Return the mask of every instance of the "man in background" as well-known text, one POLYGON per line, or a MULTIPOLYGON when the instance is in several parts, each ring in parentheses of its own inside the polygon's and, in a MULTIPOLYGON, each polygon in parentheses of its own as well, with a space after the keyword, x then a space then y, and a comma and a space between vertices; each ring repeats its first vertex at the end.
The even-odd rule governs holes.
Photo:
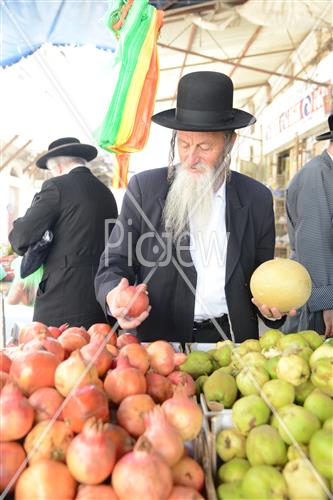
POLYGON ((48 150, 37 159, 36 164, 39 168, 50 170, 54 177, 44 182, 41 191, 35 195, 31 206, 24 216, 15 220, 13 228, 9 235, 9 239, 13 248, 19 255, 23 255, 29 246, 40 240, 47 229, 53 232, 53 240, 47 257, 43 264, 44 274, 38 287, 33 319, 49 325, 58 326, 66 322, 71 326, 83 326, 87 328, 92 324, 105 321, 105 316, 95 297, 94 288, 94 280, 100 257, 105 245, 105 230, 113 228, 107 224, 107 219, 117 219, 117 206, 113 195, 109 189, 93 175, 87 163, 97 157, 97 150, 94 146, 80 143, 78 139, 69 137, 56 140, 50 144, 48 150))
POLYGON ((329 337, 333 337, 333 113, 328 117, 329 131, 316 137, 317 141, 329 141, 327 149, 304 165, 296 174, 291 181, 287 189, 286 206, 288 221, 288 230, 292 254, 291 258, 304 265, 311 275, 313 288, 310 298, 307 303, 299 310, 296 317, 288 318, 282 330, 288 333, 305 330, 314 330, 329 337))

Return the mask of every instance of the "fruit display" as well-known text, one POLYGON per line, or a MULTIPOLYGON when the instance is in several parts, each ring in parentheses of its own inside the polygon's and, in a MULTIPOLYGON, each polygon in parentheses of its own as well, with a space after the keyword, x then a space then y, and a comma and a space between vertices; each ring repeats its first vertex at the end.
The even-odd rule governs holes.
POLYGON ((22 328, 19 335, 19 344, 0 351, 1 378, 0 423, 1 462, 0 467, 0 492, 2 496, 15 495, 16 500, 81 499, 129 500, 138 498, 148 500, 173 500, 189 498, 196 500, 207 498, 206 476, 197 444, 202 433, 203 413, 195 398, 195 384, 193 378, 178 368, 187 358, 186 354, 176 351, 172 345, 162 340, 142 345, 134 335, 127 333, 118 336, 108 324, 97 324, 88 329, 64 325, 60 329, 35 322, 22 328))
POLYGON ((193 345, 185 363, 179 369, 195 377, 197 394, 201 394, 205 416, 210 419, 209 439, 211 444, 212 462, 215 476, 216 496, 217 500, 270 498, 289 499, 332 499, 333 474, 333 345, 314 331, 308 331, 285 335, 277 330, 267 330, 259 340, 247 340, 238 345, 228 341, 205 345, 205 350, 198 344, 193 345), (220 412, 212 411, 216 402, 220 405, 220 412))
POLYGON ((333 480, 332 454, 333 440, 333 345, 312 330, 286 335, 277 330, 269 330, 259 340, 249 339, 238 345, 228 341, 198 347, 186 354, 175 350, 174 345, 161 340, 142 345, 134 335, 127 333, 118 336, 107 324, 97 324, 88 329, 63 325, 60 329, 35 322, 20 330, 19 345, 0 351, 1 384, 0 419, 0 444, 1 448, 0 485, 2 494, 12 494, 18 499, 112 499, 213 500, 271 498, 291 499, 329 498, 333 480), (204 437, 211 448, 203 456, 195 452, 204 437), (209 475, 213 468, 215 485, 209 475), (198 404, 196 394, 204 406, 198 404))

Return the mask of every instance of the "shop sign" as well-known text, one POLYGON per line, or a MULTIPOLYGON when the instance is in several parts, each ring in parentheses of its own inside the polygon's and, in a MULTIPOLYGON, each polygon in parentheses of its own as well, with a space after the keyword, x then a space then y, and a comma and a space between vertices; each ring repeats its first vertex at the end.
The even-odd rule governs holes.
POLYGON ((281 112, 281 105, 277 107, 274 103, 265 110, 263 118, 263 152, 266 154, 293 140, 295 136, 301 135, 324 122, 330 109, 330 100, 331 86, 328 84, 327 86, 313 87, 307 90, 307 94, 295 99, 292 105, 292 99, 288 99, 286 110, 281 112))

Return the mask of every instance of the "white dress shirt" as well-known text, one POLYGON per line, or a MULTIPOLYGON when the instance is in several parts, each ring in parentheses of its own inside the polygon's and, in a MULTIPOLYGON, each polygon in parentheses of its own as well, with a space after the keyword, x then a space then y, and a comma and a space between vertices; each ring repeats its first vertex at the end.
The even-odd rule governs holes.
POLYGON ((228 312, 225 293, 226 256, 227 254, 227 236, 225 219, 226 205, 226 191, 225 182, 214 195, 213 206, 211 220, 204 233, 200 233, 196 231, 193 223, 190 218, 191 247, 190 249, 192 260, 197 272, 197 282, 195 304, 194 321, 200 321, 214 317, 219 317, 228 312))

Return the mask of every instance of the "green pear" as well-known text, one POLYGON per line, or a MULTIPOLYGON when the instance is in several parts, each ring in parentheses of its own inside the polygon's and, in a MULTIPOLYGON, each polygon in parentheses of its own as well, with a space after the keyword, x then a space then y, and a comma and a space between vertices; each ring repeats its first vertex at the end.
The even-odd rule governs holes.
POLYGON ((251 351, 253 352, 249 352, 242 357, 241 369, 242 368, 252 365, 258 366, 262 366, 263 367, 266 361, 266 359, 263 355, 258 352, 257 352, 251 351))
POLYGON ((295 387, 295 402, 300 405, 304 405, 303 404, 305 400, 308 396, 315 388, 316 387, 312 384, 311 380, 308 380, 302 384, 295 387))
POLYGON ((216 360, 215 361, 214 355, 217 350, 218 349, 209 349, 209 351, 205 351, 209 356, 213 366, 211 373, 214 371, 219 369, 220 367, 220 366, 216 360))
POLYGON ((287 463, 283 471, 283 475, 286 481, 288 488, 288 498, 292 500, 296 499, 301 500, 327 500, 326 489, 328 492, 328 486, 327 481, 316 472, 311 464, 308 460, 297 459, 287 463))
POLYGON ((230 364, 227 366, 221 367, 220 369, 221 371, 230 375, 234 375, 233 366, 234 365, 230 364))
POLYGON ((283 334, 281 331, 272 329, 268 330, 260 337, 259 342, 262 349, 270 349, 271 347, 275 347, 278 341, 282 336, 283 338, 283 334))
POLYGON ((319 346, 323 344, 323 340, 320 335, 316 332, 312 330, 305 330, 307 331, 302 331, 297 333, 302 336, 313 350, 317 349, 319 346))
POLYGON ((181 364, 179 367, 180 370, 185 372, 191 375, 195 379, 202 375, 209 375, 213 370, 213 365, 211 360, 209 354, 203 351, 191 351, 187 356, 185 363, 181 364))
POLYGON ((203 392, 203 386, 205 382, 208 379, 208 375, 202 375, 198 377, 195 382, 196 392, 197 397, 199 398, 201 393, 203 392))
POLYGON ((217 477, 219 481, 225 483, 237 481, 241 481, 247 471, 251 467, 247 459, 241 458, 235 458, 220 466, 217 472, 217 477))
POLYGON ((313 353, 313 350, 308 346, 303 347, 299 346, 291 345, 284 349, 284 350, 282 354, 284 356, 288 356, 292 354, 293 354, 297 355, 301 357, 308 363, 313 353))
POLYGON ((269 380, 269 376, 266 370, 260 366, 251 366, 243 368, 240 372, 236 377, 237 386, 242 395, 245 396, 252 394, 259 394, 262 386, 269 380))
POLYGON ((223 367, 220 369, 222 369, 228 373, 229 373, 234 377, 238 376, 237 375, 241 370, 241 369, 238 365, 233 362, 229 365, 229 369, 227 370, 226 371, 227 367, 223 367))
POLYGON ((280 338, 277 343, 277 347, 282 351, 283 351, 289 346, 293 346, 291 345, 302 347, 310 346, 309 345, 305 339, 300 335, 297 333, 293 333, 295 334, 287 334, 280 338))
POLYGON ((244 498, 253 500, 262 499, 269 500, 267 499, 283 500, 287 499, 287 485, 281 473, 274 467, 267 465, 257 465, 248 470, 243 479, 241 487, 241 491, 244 498))
POLYGON ((217 361, 212 357, 211 358, 212 365, 213 367, 212 372, 214 372, 214 371, 219 369, 220 367, 217 361))
POLYGON ((302 357, 309 365, 309 361, 313 353, 313 351, 310 347, 306 347, 299 350, 298 355, 302 357))
POLYGON ((333 400, 327 395, 318 389, 314 389, 311 393, 306 399, 303 406, 312 413, 317 416, 322 423, 326 421, 329 418, 333 416, 333 400))
POLYGON ((294 404, 283 406, 278 412, 279 432, 283 440, 290 445, 295 440, 299 443, 308 444, 312 436, 321 426, 319 419, 309 411, 302 407, 294 404))
POLYGON ((278 362, 276 370, 277 376, 279 379, 284 380, 289 383, 295 386, 300 385, 308 380, 310 373, 310 369, 307 363, 304 359, 299 356, 293 354, 289 356, 282 356, 278 362))
POLYGON ((333 359, 324 358, 316 361, 312 366, 311 382, 318 388, 323 392, 333 398, 333 359))
POLYGON ((280 350, 275 347, 272 347, 268 349, 266 348, 262 349, 261 354, 267 359, 273 358, 274 357, 279 356, 283 353, 280 350))
POLYGON ((226 483, 219 485, 217 489, 217 496, 218 500, 240 500, 241 496, 241 481, 233 481, 235 482, 226 483))
POLYGON ((277 378, 276 369, 280 356, 276 356, 269 359, 267 359, 264 365, 264 367, 267 371, 268 372, 271 379, 275 379, 277 378))
POLYGON ((284 465, 287 461, 287 448, 278 431, 273 427, 269 425, 262 425, 252 429, 249 433, 246 442, 246 451, 247 457, 251 465, 284 465))
POLYGON ((310 359, 310 367, 312 368, 315 363, 320 359, 327 358, 331 360, 333 360, 333 345, 330 345, 330 344, 326 342, 323 344, 318 348, 314 351, 310 359))
POLYGON ((220 341, 216 343, 216 348, 219 349, 225 346, 229 346, 232 350, 235 347, 233 342, 230 340, 223 340, 225 341, 220 341))
POLYGON ((245 447, 245 437, 237 430, 239 429, 232 428, 228 429, 224 429, 217 434, 216 441, 216 451, 219 457, 225 462, 226 462, 234 458, 243 458, 246 456, 245 447))
POLYGON ((231 363, 233 366, 233 368, 234 372, 238 373, 241 369, 243 366, 243 362, 242 358, 239 353, 239 347, 235 347, 232 351, 231 359, 231 363))
POLYGON ((309 456, 308 447, 305 445, 296 443, 289 446, 287 453, 288 462, 289 461, 295 460, 299 458, 305 459, 309 456))
POLYGON ((263 386, 262 390, 264 394, 267 398, 270 403, 274 408, 274 409, 278 409, 286 405, 293 403, 295 398, 295 390, 294 386, 283 380, 275 379, 267 381, 263 386))
POLYGON ((261 346, 259 340, 253 339, 248 339, 246 340, 240 344, 239 349, 239 353, 242 357, 243 356, 249 352, 260 352, 261 350, 261 346))
POLYGON ((322 429, 314 433, 310 440, 309 449, 310 458, 312 463, 320 474, 329 479, 333 479, 333 433, 326 429, 322 429))
POLYGON ((223 367, 228 366, 231 362, 231 351, 232 353, 230 346, 226 345, 226 346, 216 349, 212 356, 213 358, 217 363, 219 367, 223 367))
POLYGON ((325 344, 332 346, 333 346, 333 337, 331 337, 325 340, 325 338, 323 338, 323 342, 325 342, 325 344))
POLYGON ((323 429, 325 429, 331 431, 333 434, 333 417, 330 418, 324 422, 323 429))
POLYGON ((212 359, 214 354, 216 350, 216 348, 212 349, 210 349, 206 351, 205 352, 209 355, 210 359, 212 359))
POLYGON ((229 374, 224 372, 219 369, 212 373, 205 382, 203 386, 203 391, 207 401, 216 401, 223 404, 225 408, 231 408, 236 399, 237 395, 237 386, 234 378, 229 374))
POLYGON ((271 418, 270 419, 270 425, 278 430, 278 426, 279 422, 277 414, 272 414, 271 418))
POLYGON ((267 423, 269 419, 270 415, 270 411, 268 406, 264 402, 258 395, 251 395, 240 398, 233 406, 232 411, 232 418, 233 422, 240 431, 244 434, 246 434, 254 427, 267 423))

